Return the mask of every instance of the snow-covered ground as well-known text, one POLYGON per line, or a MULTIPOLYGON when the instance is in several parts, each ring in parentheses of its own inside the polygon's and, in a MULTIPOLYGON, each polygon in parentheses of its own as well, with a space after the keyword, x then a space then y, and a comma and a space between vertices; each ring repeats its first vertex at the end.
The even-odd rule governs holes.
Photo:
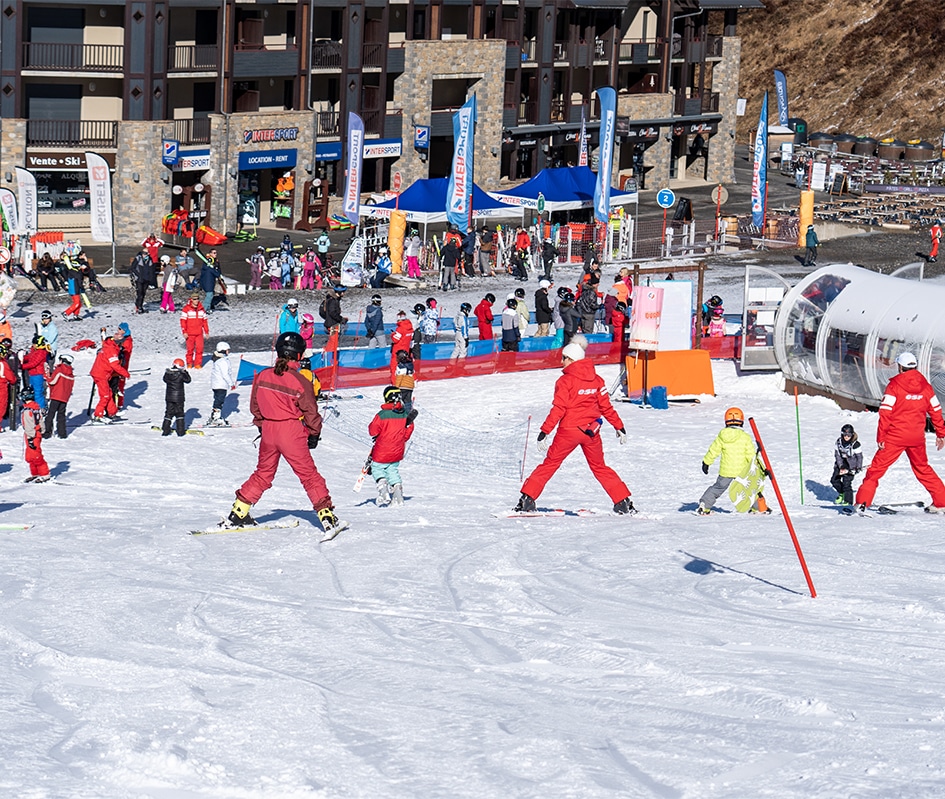
MULTIPOLYGON (((843 412, 826 399, 800 398, 805 490, 801 496, 794 398, 781 392, 777 374, 738 374, 731 363, 715 363, 716 396, 661 411, 619 404, 630 438, 623 448, 605 427, 606 456, 631 487, 639 517, 617 517, 578 453, 549 484, 540 506, 596 510, 588 517, 509 519, 492 516, 515 504, 520 482, 501 473, 521 456, 524 424, 533 416, 526 468, 535 467, 535 430, 549 408, 556 371, 420 383, 416 446, 442 455, 402 465, 407 503, 401 508, 375 508, 370 484, 358 495, 350 489, 368 451, 353 429, 380 401, 378 388, 339 402, 314 457, 350 530, 321 546, 300 484, 285 466, 256 509, 258 519, 300 519, 296 529, 196 537, 187 531, 216 523, 255 464, 254 428, 208 429, 205 436, 163 438, 146 424, 75 428, 68 439, 43 442, 55 482, 23 485, 22 435, 1 435, 2 523, 31 522, 32 529, 0 531, 0 795, 21 798, 277 799, 283 797, 657 797, 661 799, 940 797, 945 794, 945 558, 941 520, 913 509, 891 516, 843 518, 831 504, 832 447, 842 423, 853 422, 871 456, 876 416, 843 412), (760 518, 725 512, 699 519, 690 512, 711 478, 701 474, 700 459, 734 403, 756 418, 819 595, 811 599, 781 512, 760 518), (471 471, 463 454, 492 449, 496 467, 471 471)), ((151 314, 129 319, 138 343, 128 386, 128 420, 159 420, 163 413, 162 371, 177 354, 176 319, 151 314)), ((928 499, 902 462, 882 481, 877 502, 928 499)), ((210 324, 222 333, 271 324, 271 311, 216 314, 210 324)), ((89 391, 90 353, 78 353, 71 414, 82 423, 89 391)), ((187 388, 192 418, 210 413, 209 368, 187 388)), ((248 385, 227 401, 231 422, 248 421, 248 385)), ((119 322, 121 309, 103 308, 98 321, 119 322)), ((945 472, 945 458, 930 448, 933 466, 945 472)), ((610 384, 618 372, 613 366, 599 369, 610 384)))

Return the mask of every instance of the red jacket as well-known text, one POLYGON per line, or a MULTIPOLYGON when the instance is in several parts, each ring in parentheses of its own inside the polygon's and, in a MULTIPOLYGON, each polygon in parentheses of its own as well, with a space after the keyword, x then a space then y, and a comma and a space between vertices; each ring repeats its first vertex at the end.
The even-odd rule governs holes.
POLYGON ((22 368, 30 376, 40 375, 45 374, 45 369, 49 353, 44 349, 40 349, 33 347, 26 355, 21 362, 22 368))
POLYGON ((313 384, 298 372, 297 363, 293 362, 289 369, 281 375, 277 375, 274 368, 265 369, 256 376, 253 384, 250 403, 250 409, 256 426, 261 427, 264 421, 283 421, 298 420, 305 426, 308 434, 320 435, 322 427, 322 420, 317 407, 313 384))
POLYGON ((207 315, 203 305, 198 301, 187 300, 189 301, 181 308, 180 321, 182 333, 186 336, 209 335, 209 329, 207 315))
POLYGON ((74 373, 71 365, 64 363, 60 363, 53 371, 48 383, 49 389, 49 397, 50 401, 55 401, 68 402, 71 396, 74 385, 74 373))
POLYGON ((16 382, 16 376, 11 366, 5 357, 0 357, 0 382, 4 381, 7 383, 12 384, 16 382))
POLYGON ((392 355, 396 360, 396 353, 399 351, 409 351, 411 347, 413 332, 413 326, 409 319, 401 319, 397 321, 395 330, 391 333, 392 351, 392 355))
POLYGON ((369 425, 368 432, 375 440, 371 455, 374 461, 382 464, 399 462, 404 456, 406 442, 410 439, 414 428, 413 424, 407 422, 406 414, 400 404, 400 410, 395 410, 394 404, 385 403, 369 425))
POLYGON ((563 369, 562 376, 556 381, 552 408, 540 428, 543 433, 550 434, 557 426, 587 430, 597 418, 603 417, 617 430, 624 429, 624 425, 611 403, 602 378, 597 375, 593 363, 588 360, 579 360, 571 363, 563 369))
POLYGON ((906 447, 924 444, 926 415, 930 415, 936 434, 939 438, 945 438, 945 425, 939 400, 927 379, 917 369, 910 369, 899 374, 891 379, 886 388, 879 410, 879 418, 876 441, 881 444, 906 447))
POLYGON ((475 307, 474 312, 480 328, 486 327, 491 328, 494 318, 491 305, 484 297, 483 300, 475 307))
POLYGON ((124 337, 120 345, 120 350, 123 355, 122 361, 124 366, 127 368, 129 364, 134 344, 132 336, 129 335, 124 337))
POLYGON ((97 354, 90 373, 93 378, 108 381, 114 373, 126 378, 129 377, 129 373, 121 364, 119 360, 119 344, 112 338, 107 338, 102 342, 102 346, 97 354))

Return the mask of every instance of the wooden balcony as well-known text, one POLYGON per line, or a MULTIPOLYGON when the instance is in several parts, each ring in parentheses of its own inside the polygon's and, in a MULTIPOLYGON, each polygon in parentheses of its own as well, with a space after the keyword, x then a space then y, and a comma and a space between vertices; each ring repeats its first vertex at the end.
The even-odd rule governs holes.
POLYGON ((217 45, 170 45, 168 55, 168 73, 183 72, 216 72, 219 64, 219 50, 217 45))
POLYGON ((117 149, 118 122, 101 120, 58 120, 32 119, 27 121, 27 146, 32 147, 101 148, 117 149))
POLYGON ((123 69, 123 45, 70 44, 61 43, 28 42, 23 44, 23 70, 82 72, 108 72, 121 73, 123 69))
POLYGON ((211 139, 209 118, 197 118, 195 119, 178 119, 174 120, 174 138, 183 145, 204 144, 209 144, 211 139))

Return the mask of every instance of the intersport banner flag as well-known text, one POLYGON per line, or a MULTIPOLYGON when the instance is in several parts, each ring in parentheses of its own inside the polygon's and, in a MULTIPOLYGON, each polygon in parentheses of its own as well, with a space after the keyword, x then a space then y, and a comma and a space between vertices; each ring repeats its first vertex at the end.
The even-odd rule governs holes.
POLYGON ((362 118, 354 112, 349 112, 348 116, 347 139, 347 169, 343 207, 344 215, 352 225, 358 226, 363 162, 364 138, 364 123, 362 118))
POLYGON ((766 200, 766 171, 768 152, 768 93, 765 92, 755 140, 751 197, 752 225, 763 229, 764 223, 766 200))
POLYGON ((477 119, 477 109, 476 96, 474 93, 453 116, 454 151, 447 193, 447 218, 450 223, 457 226, 461 231, 466 231, 470 224, 470 207, 472 199, 474 158, 475 126, 477 119))
POLYGON ((0 209, 6 222, 7 230, 11 233, 17 233, 19 229, 18 213, 16 198, 12 191, 5 189, 0 189, 0 209))
POLYGON ((18 195, 20 210, 20 227, 22 232, 28 235, 34 235, 38 230, 38 209, 37 190, 35 176, 29 171, 20 167, 15 167, 18 189, 18 195))
POLYGON ((100 155, 86 151, 86 158, 90 197, 91 219, 91 236, 94 241, 103 242, 113 242, 113 215, 110 173, 108 164, 100 155))
POLYGON ((584 167, 588 166, 588 144, 585 113, 582 108, 582 117, 580 134, 578 166, 584 167))
POLYGON ((783 72, 779 70, 774 70, 774 75, 778 113, 778 124, 783 127, 787 127, 789 118, 788 107, 787 80, 783 72))
POLYGON ((594 213, 597 220, 604 223, 608 221, 610 205, 611 179, 616 117, 616 91, 611 87, 604 87, 597 90, 601 110, 599 155, 597 180, 594 193, 594 213))

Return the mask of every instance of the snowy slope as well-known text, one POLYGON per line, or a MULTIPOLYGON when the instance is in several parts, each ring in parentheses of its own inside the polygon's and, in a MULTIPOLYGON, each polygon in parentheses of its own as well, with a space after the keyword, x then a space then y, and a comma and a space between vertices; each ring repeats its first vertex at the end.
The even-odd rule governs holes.
MULTIPOLYGON (((208 431, 204 437, 163 438, 146 424, 74 429, 67 441, 44 442, 56 483, 23 485, 22 436, 2 434, 3 523, 33 522, 29 531, 0 531, 0 795, 33 799, 96 797, 175 799, 317 797, 651 797, 683 799, 937 797, 945 793, 941 750, 945 726, 945 558, 940 520, 917 511, 869 519, 838 516, 828 484, 834 441, 843 422, 854 423, 871 457, 875 415, 845 413, 824 399, 800 399, 805 491, 801 505, 794 404, 775 375, 737 375, 733 364, 716 363, 716 397, 662 411, 619 405, 630 439, 623 448, 605 427, 607 458, 630 485, 640 517, 617 518, 578 454, 551 481, 539 505, 599 511, 583 518, 496 519, 518 496, 519 481, 464 468, 463 451, 493 448, 497 462, 520 457, 508 432, 532 419, 527 468, 535 466, 534 433, 549 406, 556 371, 419 384, 418 440, 449 419, 457 431, 441 440, 442 463, 403 463, 407 503, 401 509, 374 507, 372 488, 350 491, 368 448, 345 433, 345 420, 375 407, 379 397, 343 401, 315 454, 339 510, 353 528, 321 546, 301 486, 285 466, 256 509, 259 519, 301 519, 297 529, 194 538, 186 531, 216 522, 255 463, 253 427, 208 431), (689 512, 708 483, 699 462, 732 403, 756 417, 819 595, 811 598, 780 513, 761 519, 726 512, 699 519, 689 512)), ((159 420, 163 410, 161 375, 177 343, 170 319, 151 314, 129 320, 140 338, 131 367, 152 369, 130 381, 128 419, 159 420)), ((900 463, 882 481, 877 502, 928 498, 900 463)), ((79 354, 72 414, 81 422, 92 355, 79 354)), ((209 369, 203 369, 188 389, 188 407, 210 412, 209 369)), ((247 420, 248 386, 227 404, 231 421, 247 420)), ((609 384, 617 367, 600 369, 609 384)))

